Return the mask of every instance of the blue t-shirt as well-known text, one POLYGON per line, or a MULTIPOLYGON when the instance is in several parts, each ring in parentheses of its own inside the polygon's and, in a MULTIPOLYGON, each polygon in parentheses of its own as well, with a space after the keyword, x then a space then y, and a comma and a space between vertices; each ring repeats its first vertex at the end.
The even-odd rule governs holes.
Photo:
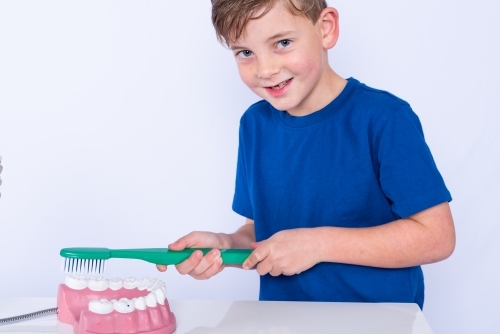
MULTIPOLYGON (((451 201, 451 197, 437 168, 425 140, 419 119, 406 102, 387 92, 371 88, 351 78, 340 95, 324 108, 306 116, 296 117, 276 109, 264 100, 251 106, 241 118, 237 172, 233 209, 236 213, 254 220, 257 241, 267 239, 281 230, 327 226, 358 228, 376 226, 406 217, 444 202, 451 201)), ((397 269, 388 269, 338 263, 320 263, 298 275, 274 277, 268 274, 261 277, 260 300, 295 301, 370 302, 400 302, 417 303, 422 309, 424 298, 424 281, 420 266, 397 269)))

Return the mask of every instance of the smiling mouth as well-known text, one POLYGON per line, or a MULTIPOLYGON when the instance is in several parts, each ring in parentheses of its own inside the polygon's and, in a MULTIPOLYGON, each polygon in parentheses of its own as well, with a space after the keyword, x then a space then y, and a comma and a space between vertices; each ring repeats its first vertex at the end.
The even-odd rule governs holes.
POLYGON ((291 78, 282 82, 277 85, 268 87, 265 87, 273 90, 279 90, 281 89, 291 81, 292 80, 291 78))

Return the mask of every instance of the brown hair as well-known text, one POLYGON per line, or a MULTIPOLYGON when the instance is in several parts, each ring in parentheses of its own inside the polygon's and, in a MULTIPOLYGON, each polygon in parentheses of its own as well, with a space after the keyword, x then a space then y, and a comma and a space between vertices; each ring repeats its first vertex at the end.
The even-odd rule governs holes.
POLYGON ((235 42, 242 35, 249 20, 257 19, 265 15, 274 5, 278 1, 282 1, 293 15, 299 16, 303 16, 311 20, 315 24, 318 19, 320 14, 327 6, 326 0, 212 0, 212 20, 216 33, 217 39, 222 43, 228 45, 235 42), (257 11, 264 7, 265 9, 260 15, 254 16, 257 11))

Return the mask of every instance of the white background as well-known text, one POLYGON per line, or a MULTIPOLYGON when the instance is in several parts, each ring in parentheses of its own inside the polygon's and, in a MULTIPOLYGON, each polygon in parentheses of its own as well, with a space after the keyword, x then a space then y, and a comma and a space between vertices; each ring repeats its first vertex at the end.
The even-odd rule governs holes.
MULTIPOLYGON (((210 1, 32 1, 6 0, 0 1, 0 151, 3 167, 0 206, 0 297, 53 297, 65 276, 59 272, 59 250, 64 247, 99 246, 114 248, 162 247, 191 230, 233 231, 245 221, 231 210, 236 164, 238 121, 245 109, 257 99, 240 81, 230 52, 218 44, 210 22, 210 1)), ((423 124, 425 135, 440 170, 454 198, 451 204, 457 231, 457 247, 451 259, 424 267, 427 292, 424 313, 436 333, 496 333, 500 296, 499 255, 500 145, 499 87, 500 69, 500 2, 495 0, 467 1, 460 0, 428 1, 329 1, 341 14, 341 36, 338 44, 330 53, 331 66, 342 76, 356 78, 373 87, 385 89, 410 102, 423 124)), ((166 281, 169 299, 258 299, 257 273, 231 269, 208 281, 196 281, 171 270, 162 275, 152 265, 139 261, 110 260, 108 276, 156 277, 166 281)))

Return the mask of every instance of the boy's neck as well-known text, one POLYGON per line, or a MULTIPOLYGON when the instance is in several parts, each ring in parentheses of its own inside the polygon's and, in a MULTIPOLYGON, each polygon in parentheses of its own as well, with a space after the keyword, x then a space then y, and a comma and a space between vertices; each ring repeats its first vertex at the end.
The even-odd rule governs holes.
POLYGON ((310 103, 297 110, 285 111, 292 116, 305 116, 313 113, 325 107, 338 97, 345 87, 347 83, 347 80, 341 77, 328 65, 326 65, 322 76, 316 87, 310 94, 311 95, 309 99, 310 103))

